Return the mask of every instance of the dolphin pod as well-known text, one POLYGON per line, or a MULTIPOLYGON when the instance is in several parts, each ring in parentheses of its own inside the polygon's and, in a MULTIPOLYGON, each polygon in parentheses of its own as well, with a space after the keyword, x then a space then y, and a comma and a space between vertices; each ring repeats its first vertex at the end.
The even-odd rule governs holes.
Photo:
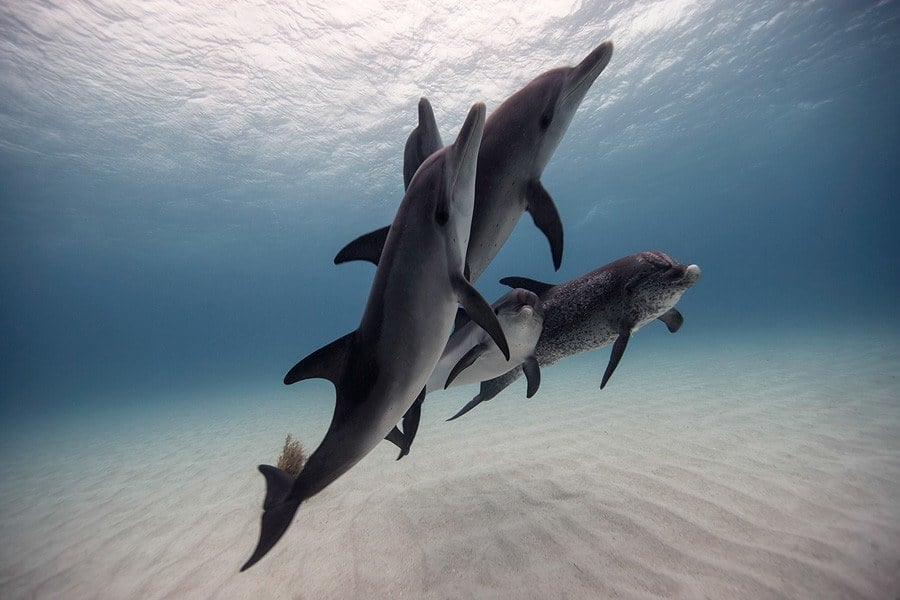
POLYGON ((631 333, 657 317, 675 332, 683 320, 673 305, 701 274, 697 265, 681 265, 659 251, 626 257, 559 287, 524 278, 507 278, 500 282, 514 288, 490 306, 472 285, 506 242, 523 213, 527 211, 549 241, 554 268, 560 268, 563 250, 563 229, 556 206, 539 179, 586 94, 612 57, 612 42, 603 42, 575 66, 547 70, 507 99, 488 118, 483 103, 473 105, 454 143, 444 147, 429 100, 419 99, 418 124, 406 140, 403 164, 405 194, 390 225, 356 238, 336 255, 334 263, 365 259, 377 265, 370 293, 357 329, 308 355, 287 371, 285 385, 312 378, 329 379, 337 391, 334 415, 325 436, 296 478, 272 465, 258 466, 267 484, 258 543, 240 571, 250 568, 272 549, 288 529, 302 503, 341 477, 385 438, 400 447, 400 458, 407 454, 418 428, 421 406, 428 391, 481 381, 480 393, 453 418, 490 399, 525 373, 529 399, 539 390, 541 369, 569 355, 614 342, 613 354, 600 387, 605 386, 625 350, 631 333), (403 433, 396 426, 402 417, 403 433))

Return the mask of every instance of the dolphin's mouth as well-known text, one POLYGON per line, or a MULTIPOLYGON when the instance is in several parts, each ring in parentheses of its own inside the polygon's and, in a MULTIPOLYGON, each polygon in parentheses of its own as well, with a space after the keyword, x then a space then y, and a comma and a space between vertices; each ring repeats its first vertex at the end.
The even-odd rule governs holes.
POLYGON ((580 100, 605 68, 608 64, 611 58, 613 49, 613 45, 611 41, 606 41, 597 47, 575 67, 577 75, 575 80, 571 86, 565 91, 562 97, 563 104, 568 101, 569 97, 575 95, 580 100))
POLYGON ((688 284, 695 284, 700 278, 702 273, 700 268, 695 264, 688 265, 674 264, 664 271, 664 276, 670 280, 675 281, 682 281, 688 284))
MULTIPOLYGON (((483 129, 486 112, 486 108, 483 102, 477 102, 471 108, 468 116, 461 129, 459 136, 467 134, 463 144, 461 147, 454 145, 458 154, 460 165, 469 162, 472 158, 472 154, 477 154, 479 150, 483 133, 483 129), (471 129, 478 129, 477 136, 471 129)), ((458 181, 461 176, 463 169, 458 168, 453 177, 452 186, 455 190, 458 181)))
POLYGON ((515 292, 513 297, 502 308, 498 309, 500 312, 518 317, 529 317, 538 314, 542 314, 540 310, 540 301, 537 295, 530 291, 519 288, 515 292))
POLYGON ((654 250, 642 252, 643 260, 653 265, 662 276, 664 280, 674 283, 680 283, 692 285, 700 279, 701 273, 701 269, 696 264, 684 265, 662 252, 654 250))
POLYGON ((699 266, 695 264, 692 264, 686 267, 684 277, 688 282, 692 284, 697 282, 702 276, 702 272, 699 266))

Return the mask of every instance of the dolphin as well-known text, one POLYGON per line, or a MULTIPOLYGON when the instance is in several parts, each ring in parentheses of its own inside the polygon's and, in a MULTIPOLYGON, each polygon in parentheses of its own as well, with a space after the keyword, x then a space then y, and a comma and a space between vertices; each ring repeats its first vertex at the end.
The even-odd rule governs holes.
MULTIPOLYGON (((538 390, 540 383, 540 370, 535 354, 535 347, 541 333, 544 316, 538 295, 523 289, 514 289, 505 294, 491 305, 509 345, 510 355, 508 360, 490 336, 469 319, 467 314, 461 309, 457 316, 456 327, 426 385, 426 393, 454 386, 478 382, 494 378, 507 372, 511 365, 520 365, 527 378, 527 398, 532 397, 538 390)), ((401 449, 398 460, 409 453, 410 448, 417 432, 423 398, 412 406, 403 420, 403 433, 396 426, 386 438, 401 449)))
MULTIPOLYGON (((562 284, 555 285, 520 277, 503 278, 500 283, 511 287, 528 289, 540 297, 544 315, 543 329, 535 349, 538 364, 542 367, 550 366, 566 357, 612 344, 612 352, 600 384, 601 390, 605 387, 623 355, 632 333, 655 319, 662 321, 673 334, 683 324, 683 316, 674 307, 684 292, 699 280, 702 271, 696 264, 683 265, 662 252, 651 250, 623 257, 582 276, 562 284)), ((449 420, 457 418, 484 401, 492 399, 523 373, 519 366, 499 377, 482 382, 479 393, 449 420)))
POLYGON ((284 379, 285 385, 311 378, 326 378, 336 386, 336 407, 329 429, 296 479, 280 469, 263 464, 259 468, 267 482, 259 542, 241 571, 255 564, 277 543, 289 526, 300 504, 325 488, 370 452, 425 390, 425 385, 440 357, 459 303, 476 323, 486 329, 506 357, 510 350, 492 308, 464 277, 464 263, 471 222, 478 148, 481 141, 486 111, 483 103, 473 105, 454 143, 427 158, 415 173, 397 212, 358 328, 307 356, 290 369, 284 379))
MULTIPOLYGON (((524 212, 530 212, 536 226, 544 233, 550 244, 554 267, 558 270, 561 264, 563 248, 563 228, 554 202, 540 181, 543 171, 558 146, 582 100, 593 83, 610 61, 614 44, 608 41, 599 45, 576 66, 556 68, 541 74, 502 103, 487 120, 478 160, 474 211, 467 260, 470 271, 470 281, 475 282, 506 241, 524 212)), ((334 259, 335 264, 355 260, 366 260, 377 264, 381 253, 380 240, 386 239, 387 227, 361 236, 344 247, 334 259)), ((433 113, 424 115, 420 100, 418 132, 414 132, 416 142, 435 139, 434 135, 425 136, 422 132, 435 130, 433 113)), ((404 173, 415 167, 406 163, 404 173)), ((412 161, 414 156, 407 152, 405 158, 412 161)))

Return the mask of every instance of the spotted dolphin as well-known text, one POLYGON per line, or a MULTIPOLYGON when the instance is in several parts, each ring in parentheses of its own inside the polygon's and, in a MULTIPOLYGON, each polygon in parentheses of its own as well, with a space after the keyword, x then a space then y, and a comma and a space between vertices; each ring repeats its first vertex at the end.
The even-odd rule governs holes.
MULTIPOLYGON (((472 283, 478 278, 505 243, 524 212, 530 213, 536 225, 548 239, 555 269, 559 270, 563 251, 563 228, 554 202, 541 183, 542 174, 588 90, 609 62, 614 47, 611 41, 599 45, 576 66, 556 68, 541 74, 502 103, 487 120, 479 156, 475 195, 475 205, 467 258, 472 283)), ((380 256, 380 241, 386 239, 388 227, 361 236, 344 247, 335 258, 336 264, 352 260, 366 260, 377 264, 380 256)), ((421 101, 419 130, 424 130, 421 101)), ((414 165, 406 164, 403 171, 414 170, 414 165)), ((428 131, 433 126, 425 114, 428 131)), ((404 157, 413 160, 408 152, 404 157)))
POLYGON ((259 540, 254 552, 240 570, 245 570, 262 558, 284 534, 302 502, 324 489, 370 452, 424 391, 427 381, 440 357, 459 303, 479 326, 485 327, 504 355, 509 356, 508 346, 492 308, 464 277, 464 263, 473 209, 476 164, 486 113, 484 104, 473 105, 454 144, 426 158, 413 177, 389 232, 358 329, 308 355, 289 370, 284 380, 287 385, 310 378, 330 379, 336 390, 336 408, 328 431, 296 479, 280 469, 263 464, 259 468, 267 482, 259 540))
MULTIPOLYGON (((613 349, 599 387, 605 387, 623 355, 632 333, 656 318, 664 322, 670 332, 677 332, 683 322, 683 317, 674 307, 684 292, 699 280, 702 270, 696 265, 683 265, 660 251, 646 251, 621 258, 580 277, 559 285, 554 285, 520 277, 509 277, 500 281, 506 286, 527 289, 539 295, 544 313, 543 329, 534 352, 540 367, 549 366, 569 356, 613 344, 613 349)), ((522 368, 516 367, 500 377, 483 382, 477 395, 449 420, 455 419, 484 401, 490 400, 522 375, 522 368)))

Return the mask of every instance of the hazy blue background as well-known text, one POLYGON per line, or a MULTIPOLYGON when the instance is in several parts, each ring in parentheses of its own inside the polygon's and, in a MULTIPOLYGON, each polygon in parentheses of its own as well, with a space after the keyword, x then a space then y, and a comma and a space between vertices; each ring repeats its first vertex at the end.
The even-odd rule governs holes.
MULTIPOLYGON (((772 335, 773 342, 809 332, 898 329, 900 225, 900 2, 845 1, 534 3, 473 1, 437 8, 418 3, 266 3, 85 2, 2 2, 0 16, 0 410, 4 419, 155 402, 214 401, 220 390, 280 390, 282 375, 298 358, 356 327, 373 272, 367 264, 332 266, 333 253, 354 236, 389 222, 402 194, 401 157, 419 94, 431 98, 445 141, 453 138, 472 101, 486 100, 489 111, 542 70, 577 62, 605 38, 617 43, 613 59, 590 92, 543 177, 567 228, 563 268, 553 274, 548 245, 527 216, 477 286, 492 301, 501 291, 497 278, 516 274, 554 281, 569 279, 625 254, 655 247, 703 268, 704 278, 681 301, 686 320, 681 343, 739 343, 741 335, 772 335)), ((640 336, 641 343, 672 342, 661 329, 640 336)))

